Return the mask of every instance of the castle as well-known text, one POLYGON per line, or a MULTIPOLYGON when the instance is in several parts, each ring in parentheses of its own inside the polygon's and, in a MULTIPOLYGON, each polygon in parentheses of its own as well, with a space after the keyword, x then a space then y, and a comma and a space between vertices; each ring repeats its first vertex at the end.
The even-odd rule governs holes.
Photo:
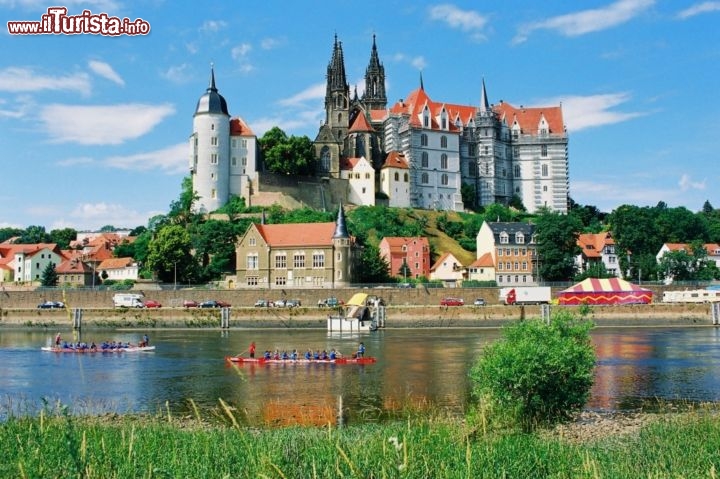
MULTIPOLYGON (((568 137, 564 126, 561 106, 535 107, 516 107, 503 101, 490 105, 484 80, 482 79, 479 105, 461 105, 435 101, 426 93, 421 76, 419 87, 391 106, 387 105, 384 67, 380 60, 374 35, 365 78, 365 92, 360 97, 356 88, 352 94, 346 78, 342 45, 336 35, 326 76, 325 119, 314 141, 318 178, 344 181, 344 195, 336 202, 363 205, 381 205, 463 212, 465 203, 482 206, 498 203, 507 205, 517 197, 531 214, 544 207, 556 212, 567 213, 569 197, 568 137)), ((258 188, 259 176, 257 138, 241 118, 230 118, 225 99, 218 93, 212 71, 210 86, 198 102, 193 119, 190 168, 200 210, 210 212, 222 206, 234 195, 245 197, 249 205, 258 188)))

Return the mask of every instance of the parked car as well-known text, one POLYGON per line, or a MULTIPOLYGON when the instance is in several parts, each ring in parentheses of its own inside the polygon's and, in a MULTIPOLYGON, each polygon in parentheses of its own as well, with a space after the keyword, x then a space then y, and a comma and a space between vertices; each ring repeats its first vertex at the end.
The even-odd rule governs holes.
POLYGON ((144 304, 145 308, 160 308, 163 306, 162 305, 159 301, 155 300, 149 299, 144 301, 144 304))
POLYGON ((271 307, 275 304, 271 301, 263 299, 260 299, 256 301, 254 305, 256 307, 271 307))
POLYGON ((465 301, 461 298, 451 297, 441 298, 440 305, 443 306, 463 306, 465 301))
POLYGON ((337 307, 343 304, 343 302, 337 298, 335 297, 331 297, 324 299, 320 299, 318 302, 318 307, 322 308, 325 307, 332 308, 337 307))
POLYGON ((183 303, 183 307, 186 308, 194 308, 198 307, 198 303, 196 301, 192 300, 184 300, 183 303))
POLYGON ((228 303, 224 301, 220 300, 207 300, 202 302, 197 306, 200 308, 223 308, 230 307, 232 306, 228 303))
POLYGON ((405 289, 409 289, 413 288, 413 285, 410 283, 400 283, 398 286, 398 288, 405 289))
POLYGON ((275 307, 286 307, 286 303, 287 303, 285 299, 280 299, 273 302, 273 303, 275 307))
POLYGON ((474 301, 473 305, 476 306, 484 306, 486 305, 486 301, 482 298, 478 298, 474 301))
POLYGON ((290 308, 291 307, 297 307, 301 306, 301 300, 297 299, 289 299, 285 301, 285 306, 290 308))
POLYGON ((42 309, 60 309, 65 308, 65 304, 63 302, 59 301, 45 301, 45 302, 38 304, 37 308, 42 309))

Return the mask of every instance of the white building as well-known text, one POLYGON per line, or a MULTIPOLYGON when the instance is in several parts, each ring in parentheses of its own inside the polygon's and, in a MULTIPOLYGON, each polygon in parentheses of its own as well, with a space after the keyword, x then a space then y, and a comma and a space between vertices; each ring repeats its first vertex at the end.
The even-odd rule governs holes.
POLYGON ((375 205, 375 171, 370 163, 363 157, 357 158, 349 158, 341 160, 340 167, 341 178, 348 180, 348 194, 347 199, 351 204, 367 206, 371 206, 375 205))
POLYGON ((386 195, 388 199, 388 207, 406 208, 410 206, 410 197, 409 166, 407 160, 402 152, 393 151, 388 154, 380 172, 380 191, 386 195))
POLYGON ((499 286, 529 286, 538 284, 537 274, 538 262, 536 246, 535 225, 516 222, 499 222, 493 223, 483 222, 476 238, 477 258, 481 258, 489 253, 495 266, 495 280, 499 286))
POLYGON ((193 182, 193 189, 199 197, 194 208, 201 212, 212 212, 226 204, 232 195, 243 197, 249 206, 252 187, 252 182, 257 180, 257 139, 253 132, 241 118, 230 118, 226 101, 219 93, 215 84, 214 70, 211 70, 210 86, 198 101, 193 118, 193 132, 190 138, 190 170, 193 182))
POLYGON ((446 252, 439 258, 431 268, 429 279, 431 280, 442 281, 445 287, 460 287, 464 278, 466 273, 465 268, 459 260, 450 252, 446 252))

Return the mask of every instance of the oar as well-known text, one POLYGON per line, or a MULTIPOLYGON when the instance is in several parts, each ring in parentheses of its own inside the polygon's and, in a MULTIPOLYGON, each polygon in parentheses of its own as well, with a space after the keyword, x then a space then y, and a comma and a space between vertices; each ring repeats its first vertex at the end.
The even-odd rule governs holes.
POLYGON ((246 353, 249 349, 250 348, 246 348, 244 351, 236 355, 236 357, 239 357, 246 353))

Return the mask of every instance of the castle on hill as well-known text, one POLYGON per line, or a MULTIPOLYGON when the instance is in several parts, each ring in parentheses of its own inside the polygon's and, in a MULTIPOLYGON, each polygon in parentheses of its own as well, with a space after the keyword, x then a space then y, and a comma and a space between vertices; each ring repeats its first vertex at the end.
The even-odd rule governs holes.
MULTIPOLYGON (((316 179, 321 189, 324 181, 333 181, 334 204, 381 205, 463 212, 465 203, 482 206, 498 203, 508 205, 516 196, 531 214, 544 207, 564 214, 568 209, 569 193, 568 138, 560 105, 543 107, 516 107, 506 102, 490 104, 484 80, 480 79, 480 97, 478 105, 462 105, 433 100, 426 91, 421 76, 419 87, 392 105, 387 104, 384 67, 380 59, 374 35, 365 78, 365 90, 360 97, 355 87, 352 94, 346 78, 342 44, 335 35, 332 53, 326 75, 325 118, 314 141, 317 162, 316 179)), ((210 85, 198 101, 193 120, 193 132, 190 138, 190 169, 200 211, 211 212, 221 207, 234 195, 243 197, 249 205, 260 190, 262 173, 256 135, 241 117, 230 117, 226 101, 217 88, 212 70, 210 85)))

